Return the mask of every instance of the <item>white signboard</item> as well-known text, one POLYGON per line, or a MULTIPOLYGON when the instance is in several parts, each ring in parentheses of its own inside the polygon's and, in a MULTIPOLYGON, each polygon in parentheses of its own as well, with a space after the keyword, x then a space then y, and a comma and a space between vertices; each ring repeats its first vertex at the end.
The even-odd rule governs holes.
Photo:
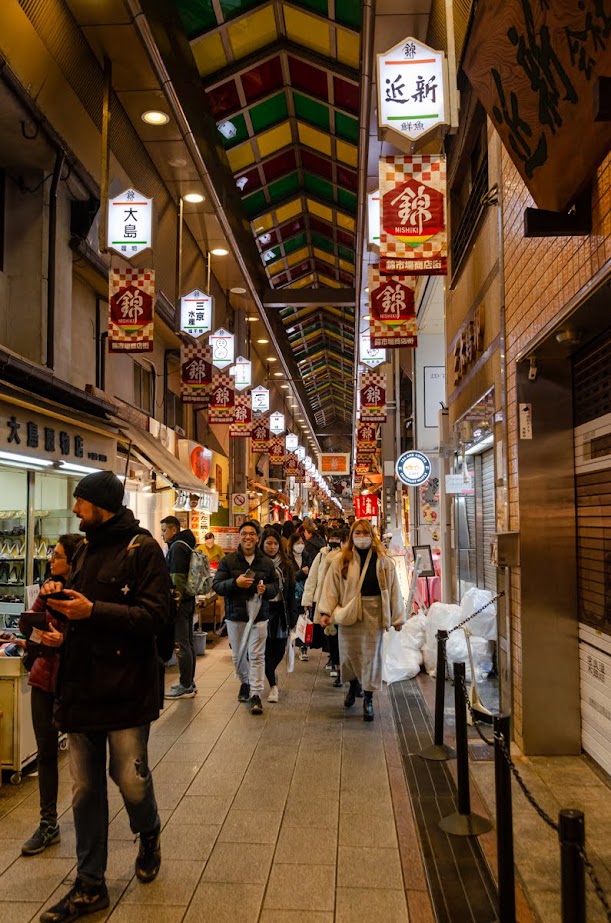
POLYGON ((287 452, 295 452, 298 448, 298 435, 290 433, 286 435, 285 442, 285 447, 287 452))
POLYGON ((285 426, 285 418, 284 414, 277 412, 271 414, 269 426, 270 426, 270 433, 278 435, 284 432, 285 426))
POLYGON ((252 410, 253 414, 263 414, 268 412, 270 404, 270 394, 269 390, 262 386, 257 386, 251 390, 251 394, 252 410))
POLYGON ((230 365, 234 362, 234 335, 220 327, 215 333, 210 336, 209 341, 212 351, 212 364, 218 368, 224 368, 230 365))
POLYGON ((532 440, 533 436, 532 423, 532 404, 528 403, 519 403, 519 438, 522 440, 532 440))
POLYGON ((449 121, 447 113, 447 79, 445 55, 409 36, 386 52, 377 55, 378 125, 383 138, 393 135, 400 147, 402 140, 416 141, 449 121))
POLYGON ((424 426, 430 428, 437 428, 439 423, 439 412, 441 408, 441 403, 445 404, 446 397, 445 392, 445 366, 424 366, 424 426))
POLYGON ((128 260, 152 246, 152 198, 148 198, 134 189, 128 189, 108 201, 107 242, 107 248, 114 250, 128 260))
POLYGON ((368 331, 360 335, 360 362, 373 369, 386 361, 386 350, 383 348, 372 348, 370 344, 370 335, 368 331))
POLYGON ((313 466, 313 462, 310 456, 305 456, 304 463, 306 472, 310 472, 313 466))
POLYGON ((304 461, 305 457, 305 447, 301 446, 298 446, 296 452, 297 457, 299 461, 304 461))
POLYGON ((381 223, 380 216, 380 195, 379 189, 367 195, 368 205, 368 242, 370 247, 379 248, 381 223))
POLYGON ((212 330, 212 320, 213 298, 202 291, 196 289, 181 298, 180 321, 180 330, 196 338, 212 330))
POLYGON ((234 379, 235 387, 238 392, 249 388, 252 382, 252 365, 251 361, 244 357, 238 356, 236 359, 236 364, 229 369, 229 373, 234 379))
POLYGON ((445 476, 445 490, 446 494, 457 494, 470 491, 472 487, 471 479, 469 478, 465 481, 463 474, 449 474, 445 476))

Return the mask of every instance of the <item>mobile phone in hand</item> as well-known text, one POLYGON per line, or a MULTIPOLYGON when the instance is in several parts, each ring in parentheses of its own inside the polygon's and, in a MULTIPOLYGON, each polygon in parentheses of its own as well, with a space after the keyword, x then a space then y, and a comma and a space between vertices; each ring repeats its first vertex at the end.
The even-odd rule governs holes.
POLYGON ((255 572, 250 568, 249 568, 244 572, 243 576, 247 578, 254 578, 255 576, 255 572))
POLYGON ((55 600, 68 601, 72 599, 72 596, 62 590, 47 594, 43 597, 48 600, 55 600))

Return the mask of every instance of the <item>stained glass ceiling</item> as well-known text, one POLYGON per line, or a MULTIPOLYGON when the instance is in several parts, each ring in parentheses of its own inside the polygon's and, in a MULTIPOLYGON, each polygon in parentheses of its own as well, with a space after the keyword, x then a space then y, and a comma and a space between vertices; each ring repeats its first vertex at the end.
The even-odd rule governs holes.
MULTIPOLYGON (((239 191, 244 217, 249 221, 270 286, 275 289, 328 288, 354 288, 355 276, 360 82, 361 0, 175 0, 205 91, 207 105, 217 124, 218 140, 223 147, 239 191)), ((351 420, 353 391, 354 309, 322 307, 299 310, 287 308, 281 312, 285 329, 307 391, 318 427, 351 420)))

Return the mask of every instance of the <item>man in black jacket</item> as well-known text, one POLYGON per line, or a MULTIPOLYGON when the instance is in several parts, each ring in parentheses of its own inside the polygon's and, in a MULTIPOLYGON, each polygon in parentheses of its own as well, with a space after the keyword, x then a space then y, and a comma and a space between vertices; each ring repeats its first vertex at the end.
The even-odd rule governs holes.
POLYGON ((166 561, 174 589, 177 605, 175 639, 178 644, 179 683, 171 688, 165 695, 166 699, 191 698, 196 694, 195 678, 196 656, 193 633, 195 598, 186 593, 186 584, 192 552, 196 544, 196 537, 190 529, 181 530, 179 518, 167 515, 161 522, 162 537, 168 546, 166 561))
MULTIPOLYGON (((67 599, 49 601, 49 606, 67 621, 57 683, 56 719, 59 729, 69 733, 70 768, 73 779, 73 807, 77 847, 77 878, 67 895, 40 916, 41 923, 65 923, 109 906, 109 897, 105 882, 108 840, 108 812, 106 766, 107 746, 110 752, 109 773, 121 791, 133 832, 141 837, 135 870, 140 882, 153 881, 160 867, 160 825, 147 751, 150 723, 159 715, 159 673, 156 640, 171 617, 171 586, 162 551, 149 532, 140 528, 131 511, 122 505, 124 487, 112 472, 97 472, 86 477, 76 486, 74 510, 86 537, 74 559, 66 585, 67 599)), ((45 584, 42 594, 64 589, 59 585, 45 584)))
POLYGON ((225 617, 235 670, 241 682, 238 701, 250 701, 252 714, 262 714, 261 696, 264 689, 265 652, 269 611, 269 601, 279 593, 279 585, 273 563, 258 547, 259 530, 257 522, 246 520, 240 527, 240 543, 236 552, 225 555, 220 562, 213 581, 213 588, 217 594, 225 598, 225 617), (261 607, 252 625, 249 621, 247 601, 254 598, 257 593, 261 598, 261 607), (242 643, 246 644, 246 649, 242 652, 242 643), (247 633, 247 641, 243 640, 247 633))

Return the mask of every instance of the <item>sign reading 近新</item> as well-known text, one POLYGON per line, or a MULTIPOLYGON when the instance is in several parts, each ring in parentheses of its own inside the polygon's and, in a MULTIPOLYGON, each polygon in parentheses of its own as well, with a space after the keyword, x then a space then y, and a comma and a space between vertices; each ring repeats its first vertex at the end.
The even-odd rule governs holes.
POLYGON ((129 188, 114 198, 108 200, 107 243, 108 249, 114 250, 126 259, 131 259, 139 253, 152 246, 152 221, 153 199, 145 196, 136 190, 129 188))
POLYGON ((431 48, 412 37, 407 37, 386 52, 377 55, 378 124, 382 138, 404 149, 407 142, 417 141, 448 122, 447 109, 447 70, 444 53, 431 48))

